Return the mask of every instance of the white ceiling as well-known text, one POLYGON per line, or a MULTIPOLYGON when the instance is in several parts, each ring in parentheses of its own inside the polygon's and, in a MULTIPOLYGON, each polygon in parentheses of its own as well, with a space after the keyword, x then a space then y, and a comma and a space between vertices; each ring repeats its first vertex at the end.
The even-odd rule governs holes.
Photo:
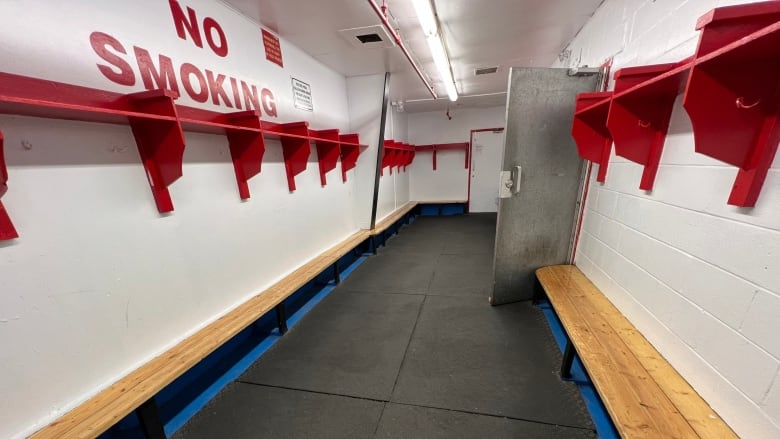
MULTIPOLYGON (((455 104, 450 103, 436 70, 410 0, 387 0, 390 12, 406 45, 430 79, 441 99, 434 101, 401 52, 400 48, 382 49, 356 48, 339 35, 338 30, 379 24, 380 20, 366 0, 222 0, 244 14, 273 30, 326 65, 347 76, 392 72, 391 94, 393 101, 404 101, 405 112, 429 111, 453 107, 484 107, 504 104, 508 70, 510 66, 549 67, 565 46, 576 34, 603 0, 434 0, 460 97, 455 104), (499 66, 498 73, 475 77, 474 68, 499 66)), ((380 6, 383 0, 375 0, 380 6)))

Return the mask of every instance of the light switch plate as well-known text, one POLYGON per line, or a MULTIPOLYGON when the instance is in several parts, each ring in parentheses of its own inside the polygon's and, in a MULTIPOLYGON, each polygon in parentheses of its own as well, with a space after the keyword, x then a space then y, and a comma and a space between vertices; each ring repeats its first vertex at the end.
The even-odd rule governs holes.
POLYGON ((499 198, 510 198, 512 195, 512 188, 513 184, 511 171, 500 171, 499 186, 499 198))

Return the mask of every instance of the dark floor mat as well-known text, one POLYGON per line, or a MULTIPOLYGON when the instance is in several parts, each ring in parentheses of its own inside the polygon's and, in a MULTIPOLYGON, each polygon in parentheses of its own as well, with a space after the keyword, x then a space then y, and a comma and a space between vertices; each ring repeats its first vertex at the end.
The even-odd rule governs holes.
POLYGON ((595 431, 587 429, 571 428, 491 416, 479 415, 460 412, 389 403, 383 413, 375 438, 397 438, 401 439, 412 438, 439 439, 514 439, 518 438, 531 439, 587 439, 596 437, 595 431))
POLYGON ((346 397, 320 394, 239 383, 235 383, 228 386, 181 429, 175 433, 171 439, 254 439, 258 438, 313 439, 371 438, 381 415, 384 403, 346 397))
POLYGON ((438 258, 433 279, 430 285, 429 294, 438 295, 463 295, 485 297, 489 297, 492 291, 493 275, 493 264, 491 255, 470 254, 466 255, 442 255, 438 258))
POLYGON ((356 291, 398 293, 424 293, 428 290, 436 265, 438 255, 417 255, 412 256, 402 253, 384 252, 379 255, 370 258, 341 283, 345 289, 356 291))
POLYGON ((424 296, 393 294, 366 294, 337 291, 332 293, 305 317, 241 377, 241 381, 351 396, 385 400, 389 398, 424 296))
POLYGON ((394 402, 488 414, 569 426, 593 428, 575 384, 561 381, 557 375, 560 356, 540 311, 525 303, 491 307, 486 300, 475 298, 428 296, 423 307, 392 398, 394 402))
POLYGON ((443 252, 448 240, 444 237, 416 233, 414 234, 402 232, 401 234, 393 237, 387 241, 387 245, 379 248, 379 254, 392 253, 399 253, 403 254, 410 253, 420 253, 432 256, 440 255, 443 252))
POLYGON ((495 247, 495 239, 494 232, 485 232, 477 234, 471 233, 464 233, 446 240, 442 252, 444 254, 476 254, 487 255, 492 260, 495 247))

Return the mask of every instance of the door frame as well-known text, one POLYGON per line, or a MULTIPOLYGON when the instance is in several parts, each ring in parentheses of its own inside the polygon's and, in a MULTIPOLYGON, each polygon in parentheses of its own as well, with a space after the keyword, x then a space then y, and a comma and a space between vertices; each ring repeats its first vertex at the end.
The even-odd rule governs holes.
POLYGON ((467 174, 468 182, 466 209, 465 208, 466 213, 470 213, 471 203, 471 180, 472 178, 471 173, 473 156, 472 153, 474 134, 480 132, 492 132, 497 133, 502 132, 506 129, 503 127, 496 128, 488 128, 474 129, 470 130, 470 135, 467 155, 468 170, 467 174))

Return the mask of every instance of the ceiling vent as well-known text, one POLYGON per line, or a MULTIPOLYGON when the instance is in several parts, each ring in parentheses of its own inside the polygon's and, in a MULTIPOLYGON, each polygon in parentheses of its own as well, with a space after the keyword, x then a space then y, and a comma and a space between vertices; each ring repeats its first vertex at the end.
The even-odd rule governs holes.
POLYGON ((480 76, 478 75, 483 75, 492 74, 496 73, 498 69, 498 65, 493 67, 487 67, 479 68, 475 69, 475 75, 480 76))
POLYGON ((393 39, 382 25, 345 29, 339 30, 338 33, 349 42, 352 46, 360 48, 391 48, 395 46, 393 39))

